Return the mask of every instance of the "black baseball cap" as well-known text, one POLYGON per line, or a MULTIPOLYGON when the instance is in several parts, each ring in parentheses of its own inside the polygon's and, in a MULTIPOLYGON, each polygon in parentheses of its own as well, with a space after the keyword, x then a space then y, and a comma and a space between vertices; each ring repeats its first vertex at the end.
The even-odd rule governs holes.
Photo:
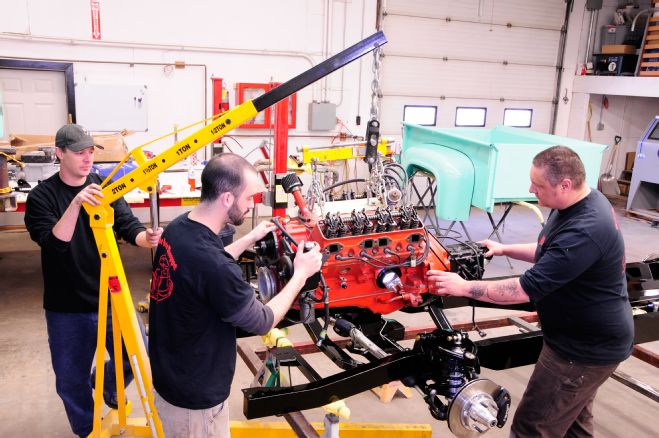
POLYGON ((56 132, 55 145, 60 148, 66 148, 72 151, 77 152, 94 146, 104 150, 103 147, 95 143, 92 136, 87 133, 86 129, 79 125, 75 124, 68 124, 63 126, 56 132))

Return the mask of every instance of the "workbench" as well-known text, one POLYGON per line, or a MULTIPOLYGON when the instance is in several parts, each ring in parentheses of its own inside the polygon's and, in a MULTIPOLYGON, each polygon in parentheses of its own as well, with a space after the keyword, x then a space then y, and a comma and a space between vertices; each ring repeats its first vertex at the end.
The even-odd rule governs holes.
MULTIPOLYGON (((200 190, 191 191, 187 181, 187 172, 181 169, 170 172, 164 172, 159 176, 161 191, 159 198, 160 209, 159 214, 161 224, 170 222, 179 215, 189 210, 199 202, 200 190)), ((0 230, 23 229, 24 223, 25 205, 28 193, 24 192, 14 192, 16 196, 16 210, 9 212, 0 212, 0 230)), ((147 193, 137 189, 123 196, 140 222, 147 224, 150 223, 150 201, 147 193)), ((10 186, 15 189, 16 183, 10 180, 10 186)), ((201 168, 195 170, 195 174, 200 176, 201 168)), ((32 187, 36 186, 38 182, 29 182, 32 187)), ((199 177, 197 177, 197 185, 199 185, 199 177)))

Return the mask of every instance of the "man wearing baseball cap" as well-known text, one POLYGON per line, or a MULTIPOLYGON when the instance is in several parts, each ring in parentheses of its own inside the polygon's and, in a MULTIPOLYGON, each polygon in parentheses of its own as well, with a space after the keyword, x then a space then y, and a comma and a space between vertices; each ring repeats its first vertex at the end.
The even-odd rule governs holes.
POLYGON ((68 124, 63 126, 57 131, 55 143, 58 148, 66 148, 75 152, 78 152, 93 146, 103 149, 103 147, 95 143, 93 139, 82 126, 75 124, 68 124))
MULTIPOLYGON (((60 128, 55 136, 56 154, 60 164, 60 171, 42 182, 30 191, 26 202, 25 223, 31 237, 41 248, 42 269, 44 285, 44 305, 52 363, 56 379, 56 389, 63 402, 73 432, 84 438, 91 432, 93 424, 93 406, 91 369, 95 353, 98 324, 100 261, 88 215, 82 206, 83 202, 98 206, 102 197, 100 176, 91 172, 94 158, 94 147, 100 147, 81 125, 69 124, 60 128)), ((132 213, 125 200, 121 198, 111 204, 115 218, 113 229, 117 236, 132 244, 147 248, 156 247, 163 230, 146 229, 132 213)), ((111 359, 105 363, 104 402, 111 408, 117 408, 111 317, 109 312, 107 320, 107 332, 106 347, 111 359)), ((124 351, 124 371, 126 385, 132 380, 130 364, 124 351)))

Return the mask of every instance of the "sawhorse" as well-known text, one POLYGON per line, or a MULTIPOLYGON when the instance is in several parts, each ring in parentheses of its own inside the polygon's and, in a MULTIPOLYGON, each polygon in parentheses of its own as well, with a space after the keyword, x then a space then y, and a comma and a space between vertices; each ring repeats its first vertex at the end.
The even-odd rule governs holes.
MULTIPOLYGON (((492 231, 487 238, 490 239, 495 235, 499 243, 503 243, 501 236, 499 233, 500 226, 501 228, 505 222, 506 218, 512 209, 513 205, 513 202, 504 202, 505 207, 504 212, 500 219, 496 223, 491 213, 487 212, 488 218, 492 227, 492 231)), ((509 266, 512 271, 514 269, 509 257, 505 256, 509 266)))
MULTIPOLYGON (((421 207, 423 211, 423 215, 421 218, 426 227, 434 230, 440 242, 444 239, 451 238, 449 235, 453 230, 454 226, 459 223, 463 230, 465 235, 469 241, 473 241, 463 221, 452 221, 444 231, 439 224, 439 220, 434 212, 435 208, 434 199, 437 190, 434 177, 430 174, 421 171, 411 177, 410 181, 413 192, 418 198, 417 207, 421 207), (427 185, 423 191, 420 190, 415 182, 415 177, 425 178, 427 185)), ((492 213, 486 211, 492 230, 486 239, 495 238, 501 243, 503 243, 500 231, 513 207, 516 204, 524 205, 533 210, 539 218, 540 222, 544 227, 544 221, 542 217, 542 213, 534 206, 524 202, 514 201, 509 201, 500 203, 506 207, 501 217, 496 221, 492 213)), ((506 256, 506 259, 511 270, 514 269, 510 258, 506 256)))
POLYGON ((419 199, 417 206, 423 208, 423 216, 421 219, 426 227, 434 230, 440 241, 444 238, 447 238, 452 231, 456 223, 460 224, 468 240, 472 240, 466 227, 463 221, 452 221, 443 234, 438 220, 434 212, 435 207, 434 200, 436 189, 435 181, 432 175, 427 174, 424 172, 420 172, 422 177, 426 178, 427 186, 421 194, 415 183, 415 174, 410 178, 410 182, 412 189, 419 199), (426 196, 429 196, 429 202, 426 204, 425 200, 426 196))

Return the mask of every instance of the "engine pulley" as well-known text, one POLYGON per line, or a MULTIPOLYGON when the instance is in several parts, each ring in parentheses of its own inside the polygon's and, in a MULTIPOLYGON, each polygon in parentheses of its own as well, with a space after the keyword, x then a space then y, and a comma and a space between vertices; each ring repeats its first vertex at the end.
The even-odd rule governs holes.
POLYGON ((255 243, 254 249, 257 255, 260 260, 257 263, 257 265, 270 265, 277 261, 278 257, 278 241, 276 236, 274 232, 270 232, 260 240, 255 243))
POLYGON ((258 287, 260 299, 264 304, 274 297, 278 292, 277 285, 277 281, 274 274, 270 268, 263 266, 258 268, 257 273, 257 277, 258 287))

